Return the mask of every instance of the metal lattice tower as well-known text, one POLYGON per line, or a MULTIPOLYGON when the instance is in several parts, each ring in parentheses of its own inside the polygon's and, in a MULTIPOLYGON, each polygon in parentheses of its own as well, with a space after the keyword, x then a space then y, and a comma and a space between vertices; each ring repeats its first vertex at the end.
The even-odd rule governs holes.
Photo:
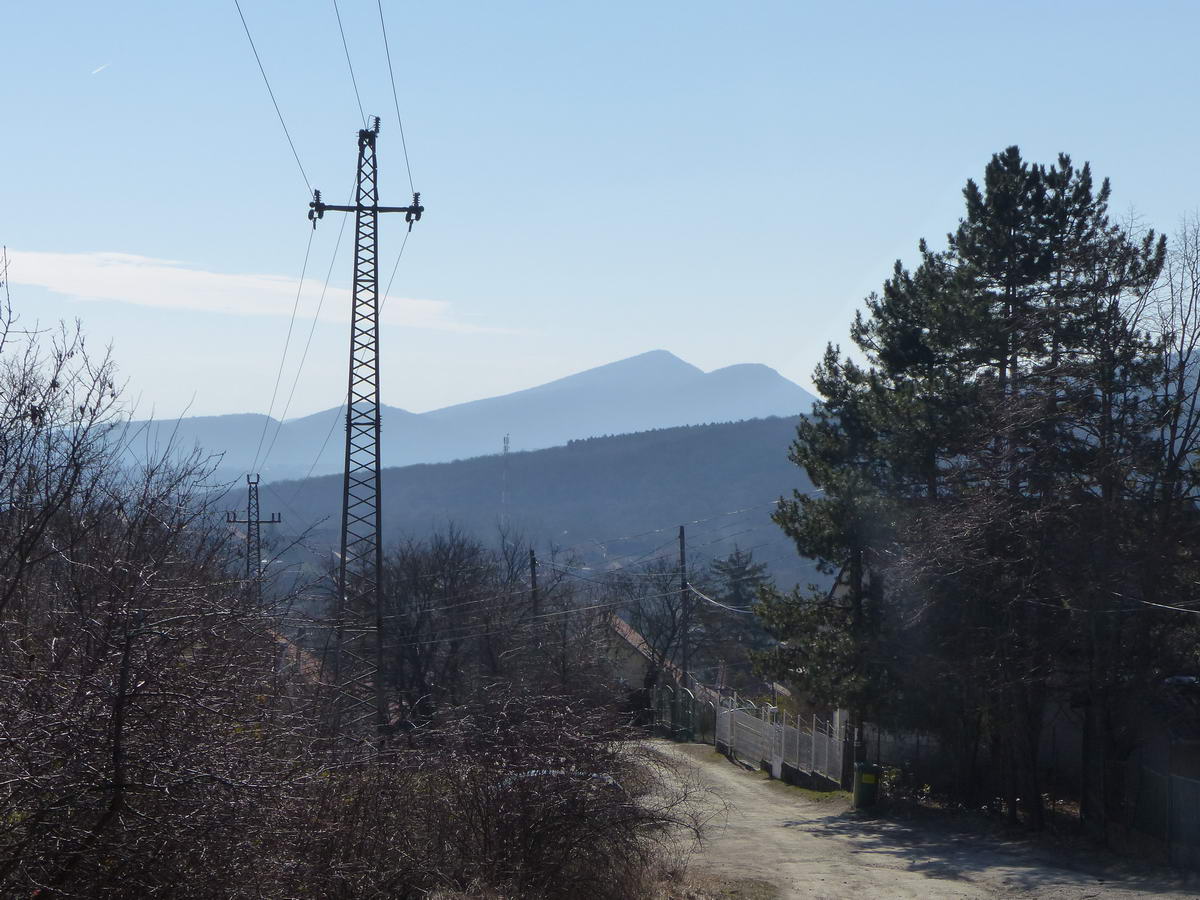
MULTIPOLYGON (((373 128, 359 130, 355 203, 352 207, 323 204, 319 190, 315 191, 308 215, 314 226, 327 210, 355 213, 355 243, 346 424, 343 505, 337 587, 333 678, 350 710, 369 705, 373 695, 376 727, 382 732, 388 719, 382 680, 384 633, 380 585, 382 574, 380 464, 380 395, 379 380, 378 213, 403 212, 410 227, 421 218, 420 194, 414 193, 410 207, 379 207, 376 146, 380 122, 376 116, 373 128), (348 639, 348 623, 355 637, 348 639)), ((347 726, 366 718, 369 713, 339 723, 347 726)))
POLYGON ((233 524, 246 524, 246 579, 251 599, 256 606, 261 603, 262 563, 262 554, 260 525, 278 524, 281 520, 280 513, 273 513, 269 519, 264 520, 260 518, 259 492, 258 488, 260 475, 246 475, 248 490, 246 519, 239 519, 235 511, 227 511, 227 522, 233 524))

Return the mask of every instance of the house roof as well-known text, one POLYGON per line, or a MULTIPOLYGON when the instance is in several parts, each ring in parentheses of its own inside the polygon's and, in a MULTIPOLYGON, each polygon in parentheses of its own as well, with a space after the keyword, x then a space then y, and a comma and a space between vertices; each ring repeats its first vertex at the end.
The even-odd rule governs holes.
MULTIPOLYGON (((658 664, 661 669, 666 672, 678 683, 682 681, 683 669, 670 661, 658 661, 648 641, 632 626, 616 615, 611 615, 610 626, 614 632, 634 650, 652 664, 658 664)), ((719 704, 721 697, 720 691, 698 681, 693 677, 691 681, 691 689, 696 698, 715 704, 719 704)), ((791 693, 784 685, 772 682, 768 685, 779 694, 790 697, 791 693)))

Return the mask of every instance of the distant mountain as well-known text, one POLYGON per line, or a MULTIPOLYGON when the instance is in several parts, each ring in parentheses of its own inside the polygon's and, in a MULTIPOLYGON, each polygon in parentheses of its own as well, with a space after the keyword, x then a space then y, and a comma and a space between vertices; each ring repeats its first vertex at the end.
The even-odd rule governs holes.
MULTIPOLYGON (((383 413, 383 465, 390 466, 442 462, 496 453, 507 433, 514 451, 560 446, 571 440, 611 434, 625 434, 659 428, 808 413, 815 398, 768 366, 753 364, 736 365, 706 373, 664 350, 655 350, 518 392, 460 404, 420 414, 385 405, 383 413)), ((265 481, 328 474, 341 470, 344 435, 338 408, 283 422, 257 414, 199 417, 147 424, 142 439, 151 446, 161 446, 173 435, 176 445, 185 449, 198 445, 211 453, 224 454, 217 477, 233 479, 248 470, 256 456, 268 462, 259 466, 265 481)))
MULTIPOLYGON (((537 546, 541 556, 555 546, 595 572, 654 555, 675 556, 678 524, 686 525, 690 559, 700 564, 729 553, 736 545, 769 563, 782 584, 822 580, 770 519, 775 499, 812 487, 803 472, 786 459, 798 418, 759 419, 726 424, 680 427, 618 436, 578 440, 550 449, 388 469, 383 474, 383 533, 387 546, 452 526, 494 545, 502 522, 537 546)), ((325 557, 336 546, 342 493, 341 476, 268 483, 260 492, 263 512, 283 512, 283 525, 272 528, 272 536, 282 547, 304 531, 308 561, 325 557)))

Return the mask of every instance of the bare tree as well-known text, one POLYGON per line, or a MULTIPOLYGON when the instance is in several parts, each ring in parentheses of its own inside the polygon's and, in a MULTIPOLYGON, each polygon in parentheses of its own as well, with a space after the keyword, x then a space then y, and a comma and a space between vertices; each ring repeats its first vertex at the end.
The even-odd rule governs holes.
POLYGON ((407 544, 389 558, 390 682, 398 713, 419 721, 406 740, 381 745, 347 739, 330 754, 319 658, 285 638, 275 610, 252 603, 201 454, 164 453, 132 465, 111 363, 90 361, 78 328, 31 335, 0 319, 0 795, 0 893, 6 896, 123 897, 419 897, 444 889, 529 897, 629 897, 648 893, 655 858, 678 830, 698 828, 693 789, 641 747, 598 685, 604 672, 595 641, 598 616, 561 576, 545 577, 535 605, 520 552, 494 552, 455 533, 407 544))

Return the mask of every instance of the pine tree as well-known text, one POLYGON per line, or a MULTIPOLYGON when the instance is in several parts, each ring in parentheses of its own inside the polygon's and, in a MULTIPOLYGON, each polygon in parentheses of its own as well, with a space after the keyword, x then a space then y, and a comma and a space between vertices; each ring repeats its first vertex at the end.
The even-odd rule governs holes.
POLYGON ((1030 164, 1014 146, 991 158, 981 186, 970 180, 964 189, 965 215, 941 252, 920 243, 920 265, 911 273, 900 264, 851 327, 851 338, 867 364, 859 366, 831 346, 813 377, 823 400, 800 426, 789 456, 822 492, 782 503, 775 521, 833 581, 833 589, 763 593, 763 621, 784 644, 762 661, 767 673, 786 675, 817 698, 879 717, 885 708, 904 724, 939 731, 945 745, 957 751, 961 784, 969 785, 982 743, 1002 773, 1010 816, 1016 816, 1015 797, 1024 797, 1028 824, 1041 825, 1038 743, 1049 694, 1100 652, 1133 653, 1118 626, 1097 627, 1104 590, 1141 551, 1127 537, 1139 523, 1138 466, 1152 467, 1153 373, 1162 351, 1139 325, 1139 308, 1164 265, 1165 243, 1151 232, 1136 239, 1108 219, 1109 183, 1096 188, 1087 164, 1078 170, 1064 154, 1051 166, 1030 164))

